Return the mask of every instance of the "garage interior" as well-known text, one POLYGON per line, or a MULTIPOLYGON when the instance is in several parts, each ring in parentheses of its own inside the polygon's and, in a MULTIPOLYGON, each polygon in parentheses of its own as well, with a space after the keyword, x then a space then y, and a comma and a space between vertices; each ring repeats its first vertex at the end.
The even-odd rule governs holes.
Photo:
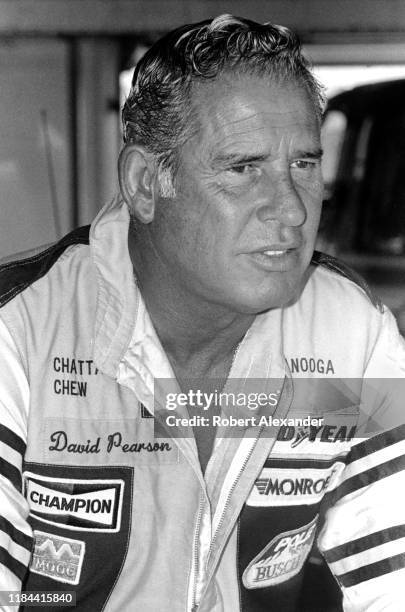
MULTIPOLYGON (((145 49, 165 32, 184 23, 202 20, 223 13, 231 13, 262 22, 266 21, 286 25, 297 32, 320 80, 324 82, 329 99, 354 87, 377 82, 405 79, 405 2, 396 0, 0 0, 0 133, 0 259, 55 241, 75 227, 89 223, 118 189, 116 164, 121 144, 120 107, 125 97, 132 68, 145 49)), ((357 248, 347 245, 347 260, 369 279, 396 314, 401 330, 405 332, 405 213, 398 213, 398 234, 386 236, 387 248, 373 250, 368 243, 357 248)), ((311 592, 304 610, 332 612, 341 610, 337 588, 315 550, 309 567, 311 592)), ((342 170, 340 156, 344 145, 342 133, 349 118, 336 116, 331 129, 330 143, 325 145, 326 214, 336 221, 336 178, 342 170)), ((339 188, 361 189, 361 180, 367 171, 363 144, 366 127, 362 124, 350 167, 350 185, 339 183, 339 188)), ((398 201, 386 203, 386 214, 396 214, 405 195, 396 182, 393 188, 398 201)), ((342 245, 328 244, 327 231, 319 244, 337 255, 342 245)), ((396 152, 405 153, 405 136, 397 140, 396 152)), ((355 224, 353 213, 344 223, 355 224)), ((405 135, 405 119, 402 115, 403 131, 405 135)))

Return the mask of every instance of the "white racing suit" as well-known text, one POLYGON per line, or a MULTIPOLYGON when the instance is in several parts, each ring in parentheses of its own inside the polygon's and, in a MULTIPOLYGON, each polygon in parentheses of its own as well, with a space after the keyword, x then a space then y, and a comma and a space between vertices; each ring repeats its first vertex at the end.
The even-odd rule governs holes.
MULTIPOLYGON (((179 435, 176 427, 153 430, 168 414, 163 398, 165 380, 173 380, 173 373, 155 332, 135 282, 127 245, 129 214, 118 199, 100 212, 90 229, 79 229, 45 251, 0 268, 0 590, 76 591, 76 611, 203 612, 292 612, 300 609, 299 596, 305 563, 315 539, 342 590, 345 612, 402 611, 405 575, 404 436, 404 399, 399 386, 405 375, 405 348, 390 311, 372 304, 369 297, 337 263, 315 254, 310 276, 299 299, 293 305, 258 315, 238 349, 229 379, 260 381, 279 396, 272 418, 284 419, 277 428, 251 426, 235 437, 219 431, 205 476, 201 472, 193 433, 179 435), (324 417, 323 426, 295 425, 292 417, 324 417)), ((252 410, 242 406, 237 414, 252 416, 252 410)))

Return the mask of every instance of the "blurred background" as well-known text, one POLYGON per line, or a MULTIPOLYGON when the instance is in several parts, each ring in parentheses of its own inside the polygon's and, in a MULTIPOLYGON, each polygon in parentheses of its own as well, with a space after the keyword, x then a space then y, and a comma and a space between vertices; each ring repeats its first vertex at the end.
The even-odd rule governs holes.
POLYGON ((116 163, 121 141, 119 109, 128 91, 133 67, 151 43, 166 31, 186 22, 197 21, 225 12, 286 25, 298 32, 317 75, 325 85, 329 103, 323 127, 325 202, 318 247, 344 259, 364 275, 372 287, 395 312, 401 329, 405 330, 405 2, 394 0, 0 0, 0 258, 56 240, 77 225, 89 223, 101 207, 117 190, 116 163))

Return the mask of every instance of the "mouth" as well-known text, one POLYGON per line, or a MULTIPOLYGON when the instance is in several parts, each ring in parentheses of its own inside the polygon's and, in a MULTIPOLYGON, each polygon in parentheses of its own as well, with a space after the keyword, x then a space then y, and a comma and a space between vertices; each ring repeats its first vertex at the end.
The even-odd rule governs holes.
POLYGON ((246 254, 250 260, 257 266, 268 271, 288 271, 298 264, 299 254, 299 246, 292 246, 294 247, 282 248, 280 247, 276 248, 264 249, 250 252, 246 254))
POLYGON ((271 257, 280 257, 285 255, 289 252, 293 250, 294 249, 283 249, 277 250, 275 249, 273 250, 258 251, 255 253, 261 253, 264 255, 271 257))

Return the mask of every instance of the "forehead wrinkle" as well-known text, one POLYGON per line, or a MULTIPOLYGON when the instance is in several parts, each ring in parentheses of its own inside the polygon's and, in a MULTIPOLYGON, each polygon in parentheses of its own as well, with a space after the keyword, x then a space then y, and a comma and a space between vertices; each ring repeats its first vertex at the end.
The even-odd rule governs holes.
POLYGON ((212 146, 212 157, 217 157, 222 158, 236 156, 246 156, 246 155, 263 157, 270 156, 274 150, 290 150, 291 153, 297 154, 300 152, 310 155, 313 151, 315 156, 320 149, 320 144, 318 134, 314 133, 311 134, 310 130, 306 133, 302 131, 302 125, 298 122, 293 122, 289 126, 283 125, 273 125, 268 128, 268 136, 265 140, 254 137, 256 133, 262 134, 266 127, 262 125, 253 126, 246 126, 246 129, 228 132, 227 130, 214 130, 214 137, 210 143, 212 146), (293 128, 291 133, 285 133, 286 127, 293 128), (219 154, 216 152, 219 147, 219 154), (297 126, 297 130, 293 129, 297 126))
MULTIPOLYGON (((245 106, 248 113, 251 109, 252 100, 248 98, 252 89, 256 89, 260 96, 260 91, 264 91, 268 102, 269 110, 275 114, 284 114, 284 110, 278 111, 280 99, 286 92, 289 96, 290 101, 299 98, 305 98, 308 103, 303 105, 297 100, 296 109, 292 110, 293 115, 302 110, 304 105, 307 114, 316 119, 316 112, 311 98, 306 87, 294 80, 281 83, 276 80, 267 81, 263 76, 244 74, 235 79, 233 75, 223 75, 223 80, 214 79, 207 82, 193 84, 193 92, 191 98, 192 104, 198 112, 207 111, 206 118, 211 110, 216 111, 218 106, 215 102, 215 98, 220 99, 222 108, 235 105, 235 91, 239 97, 237 105, 242 113, 245 106), (241 88, 242 84, 246 86, 241 88)), ((236 105, 232 110, 236 110, 236 105)))
POLYGON ((222 129, 225 130, 235 127, 241 126, 243 131, 260 130, 267 127, 271 129, 283 128, 284 129, 296 125, 300 125, 300 121, 297 120, 296 113, 292 111, 275 112, 271 110, 267 111, 258 111, 253 109, 249 109, 251 112, 239 118, 235 118, 224 121, 221 121, 221 116, 226 113, 219 111, 218 115, 214 121, 212 121, 212 128, 215 133, 222 129), (266 126, 266 119, 271 117, 270 123, 266 126), (290 115, 293 120, 291 121, 287 120, 290 115))
MULTIPOLYGON (((275 105, 276 100, 269 99, 268 104, 268 109, 258 108, 254 107, 254 102, 232 95, 225 95, 220 100, 220 104, 213 105, 213 100, 208 98, 203 106, 201 99, 197 105, 200 118, 200 132, 202 126, 215 133, 219 130, 236 128, 240 125, 246 124, 246 129, 262 129, 267 120, 276 127, 287 127, 291 123, 288 119, 290 115, 297 122, 297 113, 301 112, 301 119, 303 119, 301 106, 297 106, 297 109, 279 111, 275 105), (254 128, 256 122, 261 124, 254 128)), ((309 122, 311 113, 306 112, 305 120, 309 122)))
POLYGON ((225 153, 229 147, 229 154, 238 154, 248 152, 252 154, 262 155, 266 152, 270 152, 274 147, 278 140, 295 137, 294 135, 288 136, 284 135, 285 126, 273 126, 269 129, 262 125, 249 126, 245 126, 238 124, 238 129, 225 129, 229 126, 222 126, 222 129, 213 130, 212 134, 209 134, 207 140, 210 148, 214 149, 218 148, 225 153), (262 135, 265 129, 268 136, 264 139, 255 135, 262 135), (281 138, 277 132, 282 129, 281 138), (247 147, 250 151, 245 151, 247 147))
MULTIPOLYGON (((269 156, 276 150, 280 150, 280 141, 288 139, 290 143, 296 139, 294 148, 298 150, 315 150, 319 136, 319 126, 309 100, 305 98, 303 104, 302 95, 298 96, 296 105, 291 103, 297 90, 293 86, 287 107, 280 110, 279 95, 267 96, 267 102, 263 103, 267 88, 259 87, 258 92, 259 106, 256 105, 256 98, 252 96, 249 89, 245 92, 238 87, 234 88, 233 84, 226 88, 222 88, 222 94, 216 95, 217 88, 205 84, 199 88, 197 98, 195 90, 192 99, 198 118, 198 127, 188 154, 199 158, 203 166, 210 163, 218 151, 225 154, 245 154, 262 155, 266 152, 269 156)), ((281 87, 280 92, 284 95, 289 88, 281 87)), ((299 88, 298 93, 303 93, 299 88)), ((247 84, 251 83, 249 78, 247 84)))
MULTIPOLYGON (((311 113, 306 112, 305 115, 297 115, 297 111, 293 110, 278 111, 271 109, 267 110, 247 109, 243 116, 234 118, 228 118, 229 112, 226 107, 223 109, 215 112, 211 115, 207 113, 208 120, 206 124, 207 132, 213 133, 219 138, 218 134, 222 132, 221 137, 237 135, 265 130, 274 131, 280 129, 284 130, 297 128, 301 129, 304 127, 311 131, 316 126, 311 113)), ((238 112, 237 108, 233 112, 238 112)))

